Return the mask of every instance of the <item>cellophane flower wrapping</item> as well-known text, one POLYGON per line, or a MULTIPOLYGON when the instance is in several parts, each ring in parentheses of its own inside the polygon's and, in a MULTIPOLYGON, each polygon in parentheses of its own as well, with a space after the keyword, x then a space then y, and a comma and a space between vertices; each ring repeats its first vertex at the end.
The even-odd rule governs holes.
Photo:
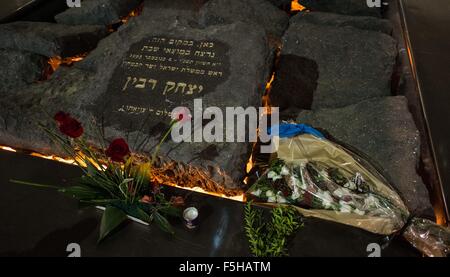
POLYGON ((378 234, 389 235, 403 228, 409 216, 409 212, 400 197, 385 178, 372 166, 365 159, 341 146, 326 139, 307 134, 303 134, 290 138, 281 138, 276 152, 266 172, 251 187, 246 194, 248 198, 271 205, 287 204, 295 206, 301 214, 333 221, 357 227, 378 234))
POLYGON ((429 257, 446 257, 450 255, 450 228, 438 225, 435 223, 427 219, 417 218, 413 218, 410 223, 407 227, 403 235, 413 246, 429 257))

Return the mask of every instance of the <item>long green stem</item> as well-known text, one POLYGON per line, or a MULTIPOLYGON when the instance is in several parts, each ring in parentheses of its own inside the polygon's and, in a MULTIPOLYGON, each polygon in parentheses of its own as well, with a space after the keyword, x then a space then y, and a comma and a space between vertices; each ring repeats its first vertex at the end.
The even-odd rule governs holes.
POLYGON ((172 120, 168 129, 156 147, 154 152, 152 156, 151 165, 153 165, 157 155, 159 151, 161 146, 171 132, 173 127, 178 121, 176 120, 172 120))
MULTIPOLYGON (((57 134, 50 130, 44 126, 41 126, 46 133, 67 153, 67 155, 73 158, 76 164, 90 180, 96 183, 101 187, 107 191, 113 196, 115 195, 113 191, 110 190, 110 188, 104 185, 95 177, 90 175, 89 171, 78 161, 84 161, 89 164, 91 162, 88 160, 77 151, 76 151, 68 144, 66 140, 57 134)), ((98 177, 102 178, 106 182, 112 181, 104 174, 104 172, 99 169, 99 173, 98 177)), ((78 139, 78 144, 82 146, 87 151, 89 147, 81 145, 78 139)), ((89 154, 92 158, 92 154, 86 153, 82 154, 89 154)), ((77 142, 77 140, 74 141, 77 142)))
POLYGON ((30 182, 22 181, 11 179, 10 182, 18 184, 26 185, 36 187, 43 188, 58 189, 56 190, 60 189, 59 187, 50 185, 47 185, 35 183, 30 182))

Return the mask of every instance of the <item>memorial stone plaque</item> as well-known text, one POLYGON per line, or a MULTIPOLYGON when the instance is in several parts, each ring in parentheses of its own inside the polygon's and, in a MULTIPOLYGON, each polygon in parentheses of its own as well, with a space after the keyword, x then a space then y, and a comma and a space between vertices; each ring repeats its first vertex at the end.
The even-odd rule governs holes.
POLYGON ((149 128, 161 122, 170 122, 171 111, 178 106, 186 106, 196 98, 200 98, 213 90, 229 76, 229 67, 228 46, 219 41, 194 40, 188 39, 152 36, 132 45, 124 57, 122 62, 115 70, 104 98, 100 99, 104 106, 104 113, 108 119, 120 125, 122 129, 136 128, 136 123, 146 123, 149 128))
MULTIPOLYGON (((188 107, 191 112, 204 111, 210 107, 217 107, 225 111, 227 107, 259 107, 271 64, 272 55, 264 29, 256 24, 239 22, 207 26, 195 24, 196 17, 176 10, 144 9, 143 14, 131 20, 117 31, 106 38, 82 61, 70 68, 62 67, 56 71, 50 80, 29 87, 0 100, 0 143, 48 154, 59 154, 57 146, 46 137, 44 132, 34 126, 36 121, 53 123, 43 111, 53 115, 59 111, 68 112, 82 122, 89 142, 102 147, 101 135, 107 142, 119 137, 127 140, 132 151, 147 154, 151 153, 171 121, 170 114, 173 109, 180 106, 188 107), (202 107, 194 106, 193 99, 202 98, 202 107)), ((224 193, 239 188, 245 176, 245 167, 252 150, 252 143, 246 142, 196 141, 194 137, 180 143, 168 138, 161 146, 159 153, 160 159, 172 166, 164 173, 168 176, 178 176, 177 184, 185 186, 198 186, 210 191, 224 193)), ((207 118, 199 118, 206 124, 207 118)), ((197 114, 193 114, 195 122, 197 114)))

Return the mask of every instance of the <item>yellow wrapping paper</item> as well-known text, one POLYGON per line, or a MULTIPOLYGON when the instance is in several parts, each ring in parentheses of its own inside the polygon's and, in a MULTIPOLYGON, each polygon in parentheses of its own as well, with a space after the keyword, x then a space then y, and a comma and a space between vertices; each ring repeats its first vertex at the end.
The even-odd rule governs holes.
MULTIPOLYGON (((375 233, 385 235, 390 235, 401 229, 405 225, 405 220, 409 215, 408 210, 398 194, 391 188, 386 180, 372 168, 368 169, 368 165, 363 165, 353 157, 359 158, 355 154, 351 154, 338 145, 325 139, 319 139, 311 135, 301 135, 291 138, 283 138, 279 140, 279 145, 277 151, 277 158, 281 159, 287 164, 300 164, 314 161, 325 163, 330 167, 339 168, 342 173, 347 177, 353 176, 357 172, 361 174, 371 185, 372 192, 380 195, 388 199, 395 206, 402 211, 405 216, 401 218, 397 216, 387 217, 376 217, 351 213, 344 213, 330 210, 306 209, 294 206, 301 214, 307 217, 314 217, 353 226, 375 233)), ((266 203, 262 205, 274 206, 275 204, 266 203)))

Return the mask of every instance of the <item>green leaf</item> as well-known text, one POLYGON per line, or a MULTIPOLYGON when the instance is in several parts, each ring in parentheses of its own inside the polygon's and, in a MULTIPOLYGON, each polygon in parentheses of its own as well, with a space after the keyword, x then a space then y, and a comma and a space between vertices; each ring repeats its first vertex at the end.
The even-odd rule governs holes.
POLYGON ((119 186, 127 184, 133 181, 135 179, 133 178, 127 178, 123 180, 119 185, 119 186))
POLYGON ((175 217, 182 217, 182 213, 181 209, 180 209, 176 207, 170 206, 165 206, 167 207, 162 207, 158 209, 160 213, 161 212, 164 215, 175 217))
POLYGON ((168 233, 173 234, 174 234, 174 232, 171 225, 164 216, 157 212, 155 212, 153 213, 154 217, 153 216, 154 220, 160 229, 168 233))
POLYGON ((244 208, 244 228, 248 239, 250 250, 253 255, 260 257, 272 256, 275 257, 284 256, 288 255, 287 249, 288 241, 298 228, 302 226, 299 221, 301 220, 297 213, 297 211, 289 207, 279 207, 272 209, 270 221, 264 221, 264 217, 261 210, 252 209, 251 201, 246 204, 244 208))
POLYGON ((145 222, 150 223, 151 223, 152 219, 152 216, 150 215, 138 206, 139 205, 133 204, 129 205, 124 202, 121 202, 119 207, 129 215, 139 219, 145 222))
POLYGON ((12 179, 10 179, 10 182, 23 185, 31 186, 41 188, 59 189, 59 187, 55 186, 42 184, 29 182, 16 180, 12 179))
POLYGON ((138 218, 143 221, 148 223, 152 223, 151 222, 153 218, 148 214, 146 212, 139 208, 136 208, 137 215, 137 219, 138 218))
POLYGON ((60 188, 58 191, 78 199, 80 200, 93 199, 97 199, 103 195, 102 192, 99 191, 91 187, 78 185, 80 186, 74 186, 66 188, 60 188))
POLYGON ((118 189, 116 183, 115 183, 111 180, 101 175, 89 176, 91 175, 83 175, 81 179, 82 184, 92 187, 98 188, 104 190, 108 192, 109 197, 113 196, 116 197, 115 193, 118 189))
POLYGON ((125 213, 121 210, 113 206, 107 206, 103 214, 101 221, 100 229, 100 233, 98 242, 100 242, 109 234, 128 218, 127 217, 125 213))
POLYGON ((80 203, 86 204, 92 206, 92 205, 99 206, 103 206, 114 205, 114 207, 117 203, 121 202, 121 200, 115 199, 92 199, 88 200, 80 200, 80 203))
POLYGON ((97 175, 98 169, 88 160, 90 159, 85 159, 85 163, 87 164, 87 169, 88 175, 93 176, 97 175))

